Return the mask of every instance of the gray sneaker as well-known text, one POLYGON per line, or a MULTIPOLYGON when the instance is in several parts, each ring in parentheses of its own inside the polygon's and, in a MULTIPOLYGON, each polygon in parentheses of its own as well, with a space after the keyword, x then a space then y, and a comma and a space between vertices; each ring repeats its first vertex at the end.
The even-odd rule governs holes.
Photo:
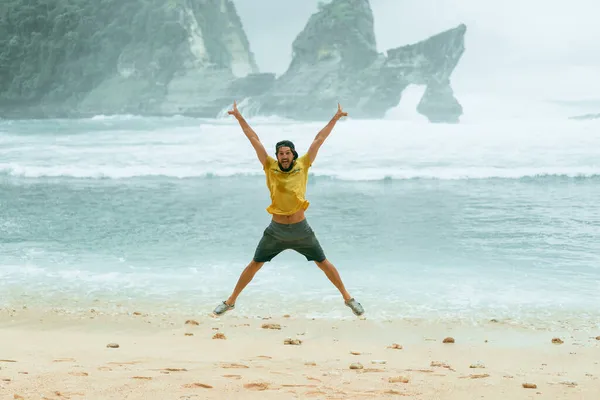
POLYGON ((345 302, 345 305, 352 309, 353 313, 358 316, 362 315, 364 312, 362 305, 353 298, 351 298, 351 299, 345 302))
POLYGON ((230 310, 234 309, 235 307, 235 305, 229 305, 224 301, 216 307, 213 312, 216 315, 221 315, 230 310))

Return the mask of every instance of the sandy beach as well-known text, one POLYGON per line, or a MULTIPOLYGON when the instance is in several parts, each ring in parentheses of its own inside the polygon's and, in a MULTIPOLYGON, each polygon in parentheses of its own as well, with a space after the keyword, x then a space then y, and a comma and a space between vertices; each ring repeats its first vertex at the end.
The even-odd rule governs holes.
POLYGON ((300 319, 285 315, 273 317, 237 317, 233 311, 218 319, 208 314, 193 316, 151 315, 134 309, 114 316, 91 310, 85 314, 3 309, 0 318, 0 390, 2 399, 277 399, 304 398, 329 399, 398 398, 423 399, 600 399, 600 333, 580 330, 550 331, 511 326, 500 320, 474 325, 436 323, 424 321, 371 321, 367 318, 350 318, 341 321, 300 319))

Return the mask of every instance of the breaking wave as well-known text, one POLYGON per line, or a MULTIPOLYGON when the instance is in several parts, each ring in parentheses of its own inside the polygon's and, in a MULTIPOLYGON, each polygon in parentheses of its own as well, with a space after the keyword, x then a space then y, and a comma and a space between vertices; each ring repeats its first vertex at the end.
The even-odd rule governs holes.
MULTIPOLYGON (((555 168, 542 168, 440 168, 406 169, 398 168, 394 170, 382 169, 331 170, 323 169, 311 172, 311 179, 324 179, 350 181, 408 180, 415 179, 446 180, 519 179, 556 178, 574 178, 587 179, 600 177, 600 167, 595 168, 581 167, 570 167, 555 168)), ((125 179, 158 177, 179 179, 200 178, 208 179, 254 177, 264 177, 263 172, 258 168, 239 168, 201 169, 188 166, 179 168, 175 167, 166 168, 146 166, 119 167, 113 166, 100 166, 92 168, 61 166, 53 166, 43 167, 0 164, 0 175, 6 177, 39 178, 111 179, 125 179)))

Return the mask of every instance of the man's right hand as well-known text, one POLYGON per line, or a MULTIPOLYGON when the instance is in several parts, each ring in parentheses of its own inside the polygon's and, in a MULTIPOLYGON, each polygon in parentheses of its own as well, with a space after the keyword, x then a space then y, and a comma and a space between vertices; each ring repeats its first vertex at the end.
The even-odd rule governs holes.
POLYGON ((236 102, 234 101, 233 105, 233 109, 229 111, 228 112, 229 115, 232 115, 238 119, 242 117, 241 114, 237 108, 236 102))

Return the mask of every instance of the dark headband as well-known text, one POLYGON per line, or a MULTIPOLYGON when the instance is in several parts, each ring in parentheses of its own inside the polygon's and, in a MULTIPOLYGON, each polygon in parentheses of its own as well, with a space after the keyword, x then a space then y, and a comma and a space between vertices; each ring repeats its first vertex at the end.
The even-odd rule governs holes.
POLYGON ((289 147, 294 155, 294 159, 296 159, 298 158, 298 154, 295 149, 294 143, 288 140, 284 140, 279 142, 276 144, 276 155, 280 147, 289 147))

